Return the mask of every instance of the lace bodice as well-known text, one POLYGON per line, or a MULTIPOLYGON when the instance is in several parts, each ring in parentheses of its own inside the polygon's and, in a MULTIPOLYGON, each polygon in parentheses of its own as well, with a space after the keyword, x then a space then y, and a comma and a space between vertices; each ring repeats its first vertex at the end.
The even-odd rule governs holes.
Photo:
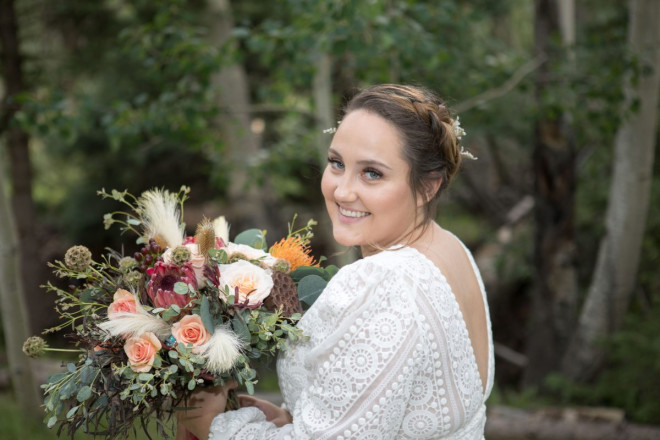
MULTIPOLYGON (((280 384, 286 406, 293 416, 293 423, 280 428, 266 421, 262 411, 252 407, 217 415, 212 424, 210 439, 471 439, 482 439, 486 417, 484 403, 492 388, 494 367, 492 340, 489 321, 489 358, 487 386, 484 390, 465 323, 458 304, 443 274, 433 263, 415 249, 403 248, 378 253, 342 268, 331 281, 317 301, 298 323, 309 339, 296 345, 282 355, 278 361, 280 384)), ((484 288, 474 261, 466 249, 478 278, 489 318, 484 288)))

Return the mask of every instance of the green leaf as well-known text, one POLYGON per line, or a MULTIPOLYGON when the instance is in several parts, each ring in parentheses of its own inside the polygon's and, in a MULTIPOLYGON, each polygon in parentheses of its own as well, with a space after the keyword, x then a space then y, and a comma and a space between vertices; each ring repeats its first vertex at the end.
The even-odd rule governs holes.
POLYGON ((210 334, 213 334, 215 326, 211 315, 210 308, 210 304, 209 300, 207 296, 202 296, 200 308, 200 316, 203 323, 205 327, 210 334))
POLYGON ((66 367, 67 367, 67 369, 70 373, 74 373, 76 372, 76 368, 75 364, 71 363, 68 363, 66 367))
POLYGON ((236 315, 232 321, 232 326, 234 331, 240 339, 244 342, 249 344, 251 339, 250 332, 247 325, 240 315, 236 315))
POLYGON ((260 249, 265 251, 267 248, 267 244, 264 236, 262 231, 258 229, 249 229, 244 231, 237 235, 234 239, 234 243, 238 244, 242 244, 250 246, 256 249, 260 249))
POLYGON ((317 275, 308 275, 300 280, 298 287, 298 295, 301 302, 303 302, 309 306, 313 305, 313 304, 323 291, 327 284, 327 281, 323 278, 317 275))
POLYGON ((107 406, 108 402, 108 398, 106 395, 102 395, 95 401, 91 407, 91 410, 95 410, 102 407, 107 406))
POLYGON ((147 382, 151 380, 154 377, 153 374, 149 373, 141 373, 137 376, 140 381, 147 382))
POLYGON ((248 381, 246 381, 245 384, 246 389, 249 394, 252 395, 254 394, 254 385, 252 382, 248 381))
POLYGON ((66 417, 68 419, 72 417, 77 411, 79 407, 80 406, 74 406, 67 412, 66 417))
POLYGON ((189 289, 187 283, 181 282, 176 282, 174 285, 174 292, 181 295, 185 295, 189 293, 189 289))
POLYGON ((90 385, 94 379, 98 370, 97 368, 87 365, 81 369, 80 375, 80 379, 81 383, 86 385, 90 385))
POLYGON ((299 282, 303 278, 309 275, 317 275, 322 277, 324 274, 324 269, 320 267, 308 266, 301 266, 295 270, 290 273, 291 278, 296 282, 299 282))
POLYGON ((174 350, 170 350, 168 353, 169 357, 173 359, 179 358, 178 357, 178 352, 174 350))
POLYGON ((78 401, 79 402, 83 402, 90 398, 92 395, 92 391, 90 387, 89 386, 85 386, 79 390, 76 397, 78 401))
POLYGON ((190 379, 187 385, 187 388, 191 391, 195 389, 196 385, 196 380, 194 379, 190 379))
POLYGON ((48 419, 47 426, 49 429, 53 427, 56 424, 57 420, 57 416, 53 416, 48 419))

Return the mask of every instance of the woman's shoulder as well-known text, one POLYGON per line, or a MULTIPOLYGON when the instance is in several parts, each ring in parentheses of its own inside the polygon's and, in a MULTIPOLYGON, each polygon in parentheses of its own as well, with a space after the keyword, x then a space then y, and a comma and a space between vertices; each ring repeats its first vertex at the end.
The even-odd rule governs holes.
POLYGON ((401 246, 388 249, 360 259, 341 268, 333 279, 339 282, 346 282, 357 281, 369 285, 385 283, 392 284, 402 281, 409 285, 411 279, 425 278, 433 275, 433 270, 424 256, 413 248, 401 246))

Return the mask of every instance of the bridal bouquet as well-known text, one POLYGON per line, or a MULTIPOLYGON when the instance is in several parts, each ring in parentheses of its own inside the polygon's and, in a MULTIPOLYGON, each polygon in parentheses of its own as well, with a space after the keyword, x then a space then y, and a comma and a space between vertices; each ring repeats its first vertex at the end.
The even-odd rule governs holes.
MULTIPOLYGON (((64 260, 50 264, 57 276, 74 280, 66 290, 49 283, 45 287, 57 295, 56 309, 63 322, 47 332, 70 328, 68 337, 79 353, 78 361, 66 363, 66 370, 53 376, 43 385, 47 427, 59 426, 58 434, 65 430, 71 437, 77 430, 109 438, 126 438, 138 419, 145 430, 150 417, 155 416, 160 436, 167 436, 167 429, 161 422, 198 387, 221 384, 234 379, 252 394, 257 378, 254 362, 271 358, 289 342, 304 337, 294 324, 301 318, 301 301, 311 304, 337 269, 333 265, 322 269, 310 255, 309 244, 313 220, 296 231, 292 222, 287 236, 270 248, 266 246, 265 231, 247 230, 229 241, 229 228, 223 217, 211 221, 206 219, 197 225, 194 236, 186 236, 181 219, 189 188, 183 186, 177 194, 162 190, 149 190, 137 198, 124 191, 99 192, 100 196, 122 202, 129 209, 108 214, 104 218, 106 229, 114 224, 137 234, 141 250, 128 257, 111 249, 97 261, 85 246, 74 246, 67 251, 64 260)), ((34 355, 49 349, 42 338, 32 336, 24 345, 25 354, 34 355)))

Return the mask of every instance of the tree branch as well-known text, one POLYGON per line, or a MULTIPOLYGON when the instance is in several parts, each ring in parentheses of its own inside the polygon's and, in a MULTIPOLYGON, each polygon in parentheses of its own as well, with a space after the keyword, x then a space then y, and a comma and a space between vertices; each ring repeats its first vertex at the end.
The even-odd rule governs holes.
POLYGON ((498 87, 488 90, 474 97, 468 99, 453 106, 453 108, 456 113, 460 113, 464 112, 491 100, 504 96, 512 90, 528 75, 534 71, 546 62, 547 58, 544 56, 529 61, 520 67, 508 80, 498 87))

